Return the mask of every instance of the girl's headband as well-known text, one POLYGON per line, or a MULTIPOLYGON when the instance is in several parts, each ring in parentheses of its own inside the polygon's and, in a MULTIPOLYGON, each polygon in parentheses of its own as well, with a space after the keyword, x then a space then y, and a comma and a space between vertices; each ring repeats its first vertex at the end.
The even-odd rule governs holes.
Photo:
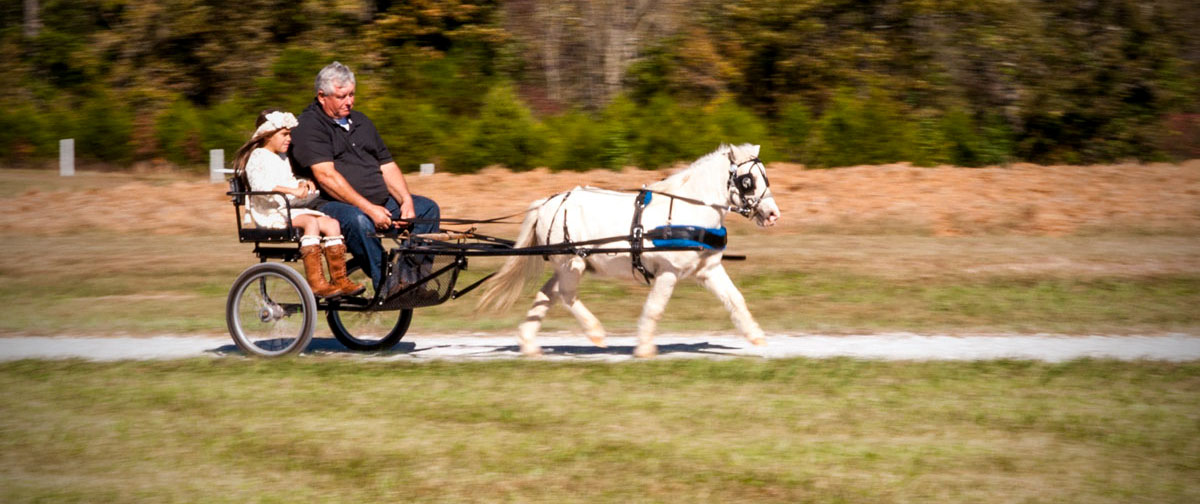
POLYGON ((285 128, 291 129, 297 126, 298 122, 294 115, 287 112, 275 111, 266 115, 265 120, 256 130, 253 137, 257 137, 266 132, 275 131, 285 128))

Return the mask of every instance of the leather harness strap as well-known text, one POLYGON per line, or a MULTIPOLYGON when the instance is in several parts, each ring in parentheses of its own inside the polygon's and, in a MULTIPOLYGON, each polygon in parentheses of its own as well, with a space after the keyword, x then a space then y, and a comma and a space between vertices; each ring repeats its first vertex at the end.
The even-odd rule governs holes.
POLYGON ((641 274, 644 281, 649 285, 654 278, 654 274, 649 272, 642 261, 643 240, 644 228, 641 222, 641 218, 644 208, 649 202, 652 196, 651 192, 645 189, 641 189, 638 193, 635 199, 635 207, 631 224, 630 243, 631 262, 633 271, 641 274))

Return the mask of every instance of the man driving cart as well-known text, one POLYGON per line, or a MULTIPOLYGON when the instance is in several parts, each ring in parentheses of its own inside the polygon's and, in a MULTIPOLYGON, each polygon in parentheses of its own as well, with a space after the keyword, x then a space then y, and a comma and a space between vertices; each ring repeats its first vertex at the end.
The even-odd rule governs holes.
MULTIPOLYGON (((409 226, 413 234, 433 233, 439 230, 440 207, 432 199, 411 194, 404 176, 371 120, 354 108, 356 82, 352 70, 338 62, 333 62, 319 71, 315 84, 315 100, 299 115, 297 127, 292 130, 292 142, 288 154, 297 173, 311 172, 320 189, 320 202, 312 206, 339 221, 348 250, 358 259, 377 292, 384 286, 384 250, 376 232, 391 230, 396 227, 409 226)), ((403 285, 390 285, 393 291, 403 285)))

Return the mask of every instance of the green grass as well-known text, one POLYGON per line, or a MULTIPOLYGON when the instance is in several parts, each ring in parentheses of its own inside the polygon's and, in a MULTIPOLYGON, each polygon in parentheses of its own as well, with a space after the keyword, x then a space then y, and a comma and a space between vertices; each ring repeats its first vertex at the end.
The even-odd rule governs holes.
POLYGON ((0 365, 0 502, 793 502, 1197 502, 1200 493, 1200 365, 1082 360, 1060 364, 1002 361, 967 363, 901 363, 830 360, 659 361, 612 364, 525 362, 451 363, 370 363, 331 358, 302 358, 268 362, 232 359, 139 363, 21 362, 0 365))
MULTIPOLYGON (((891 236, 740 236, 733 251, 750 253, 750 261, 726 263, 756 317, 768 331, 819 331, 835 333, 896 330, 965 332, 1000 331, 1082 333, 1191 332, 1200 326, 1200 237, 1014 237, 946 238, 891 236)), ((239 271, 256 262, 248 247, 225 236, 148 236, 113 234, 84 234, 64 236, 18 237, 0 235, 14 252, 0 258, 0 311, 0 332, 41 334, 78 333, 224 332, 224 299, 239 271)), ((581 298, 613 332, 631 332, 649 289, 633 281, 589 277, 583 284, 581 298)), ((513 330, 527 307, 525 300, 505 313, 475 313, 476 293, 440 306, 417 310, 413 331, 513 330)), ((731 330, 728 316, 713 296, 693 282, 684 281, 673 296, 661 325, 663 330, 731 330)), ((546 324, 548 330, 574 330, 574 319, 556 306, 546 324)), ((459 286, 495 269, 500 260, 478 259, 459 286)))
MULTIPOLYGON (((1120 334, 1143 332, 1191 331, 1200 326, 1200 276, 1073 278, 1004 277, 913 281, 829 271, 817 272, 783 271, 775 274, 744 274, 735 279, 757 320, 768 330, 847 332, 892 330, 969 332, 994 331, 1084 333, 1097 332, 1120 334)), ((648 288, 630 282, 590 278, 581 291, 581 297, 610 330, 633 331, 648 288)), ((679 285, 659 326, 667 330, 695 330, 732 329, 726 312, 708 291, 690 282, 679 285)), ((475 314, 457 304, 417 311, 421 327, 452 330, 457 328, 508 329, 515 327, 527 306, 523 303, 505 314, 475 314)), ((565 310, 555 310, 546 324, 550 329, 574 329, 575 321, 565 310)))

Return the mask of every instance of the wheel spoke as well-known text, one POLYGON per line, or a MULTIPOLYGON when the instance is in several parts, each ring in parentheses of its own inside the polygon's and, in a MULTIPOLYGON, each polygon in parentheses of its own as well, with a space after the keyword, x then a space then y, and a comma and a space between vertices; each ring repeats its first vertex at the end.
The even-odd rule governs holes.
MULTIPOLYGON (((331 330, 339 342, 351 349, 362 351, 375 351, 389 349, 402 339, 411 321, 412 310, 388 311, 368 311, 340 310, 336 304, 328 309, 326 319, 331 330)), ((351 267, 350 276, 352 280, 362 283, 369 283, 370 279, 356 267, 351 267)))
POLYGON ((311 338, 315 322, 315 304, 298 274, 286 266, 274 263, 264 263, 250 268, 241 275, 231 291, 227 309, 227 321, 235 341, 247 353, 263 356, 285 355, 302 351, 311 338))

